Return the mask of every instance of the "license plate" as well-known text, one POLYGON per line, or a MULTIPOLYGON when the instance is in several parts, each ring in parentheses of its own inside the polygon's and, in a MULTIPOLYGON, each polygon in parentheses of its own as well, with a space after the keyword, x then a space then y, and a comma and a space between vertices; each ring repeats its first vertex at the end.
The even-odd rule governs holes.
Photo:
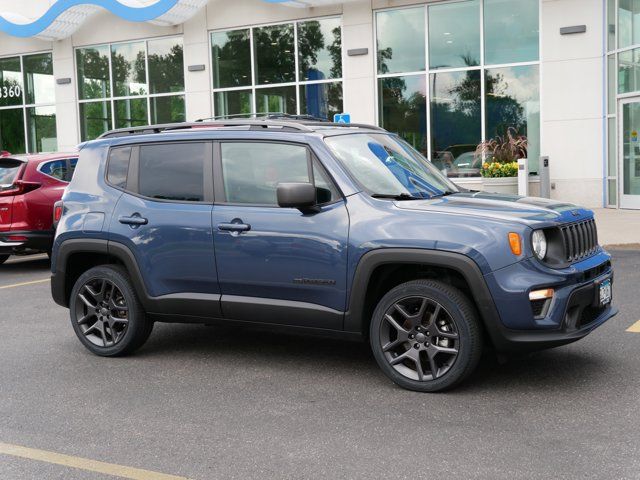
POLYGON ((599 306, 604 306, 611 303, 612 297, 612 283, 611 279, 607 279, 602 282, 599 286, 599 306))

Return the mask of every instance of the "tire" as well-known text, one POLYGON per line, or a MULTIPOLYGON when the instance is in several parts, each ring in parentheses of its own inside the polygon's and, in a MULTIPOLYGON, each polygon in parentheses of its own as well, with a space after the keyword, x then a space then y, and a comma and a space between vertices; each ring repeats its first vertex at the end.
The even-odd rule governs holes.
POLYGON ((370 342, 375 359, 385 375, 398 385, 406 389, 422 392, 437 392, 452 388, 459 384, 475 370, 482 353, 482 332, 475 309, 469 299, 459 290, 442 282, 430 280, 415 280, 397 286, 384 295, 374 311, 370 327, 370 342))
POLYGON ((124 268, 112 265, 105 265, 92 268, 80 276, 73 287, 70 300, 70 316, 73 329, 81 342, 88 350, 97 355, 108 357, 122 356, 132 353, 143 345, 151 334, 153 322, 148 319, 138 298, 128 274, 124 268))
POLYGON ((0 265, 4 264, 8 259, 11 256, 9 255, 0 255, 0 265))

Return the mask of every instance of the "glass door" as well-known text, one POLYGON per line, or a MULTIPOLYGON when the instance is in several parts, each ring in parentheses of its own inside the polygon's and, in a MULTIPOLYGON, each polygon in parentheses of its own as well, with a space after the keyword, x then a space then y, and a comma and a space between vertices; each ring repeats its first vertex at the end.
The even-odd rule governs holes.
POLYGON ((640 209, 640 98, 636 98, 620 100, 620 106, 619 147, 620 154, 619 176, 620 208, 640 209))

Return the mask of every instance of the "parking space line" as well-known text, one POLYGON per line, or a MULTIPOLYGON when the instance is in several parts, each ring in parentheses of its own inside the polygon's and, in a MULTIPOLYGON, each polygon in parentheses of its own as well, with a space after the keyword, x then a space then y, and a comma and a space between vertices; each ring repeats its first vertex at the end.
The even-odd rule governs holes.
POLYGON ((635 333, 640 333, 640 319, 639 321, 630 326, 626 331, 628 332, 635 333))
POLYGON ((8 444, 0 442, 0 454, 59 465, 128 479, 137 480, 189 480, 185 477, 176 476, 114 464, 42 450, 29 448, 17 445, 8 444))
POLYGON ((0 286, 0 290, 5 289, 14 288, 18 287, 31 285, 48 282, 50 281, 50 277, 45 279, 37 280, 8 285, 2 286, 0 286))

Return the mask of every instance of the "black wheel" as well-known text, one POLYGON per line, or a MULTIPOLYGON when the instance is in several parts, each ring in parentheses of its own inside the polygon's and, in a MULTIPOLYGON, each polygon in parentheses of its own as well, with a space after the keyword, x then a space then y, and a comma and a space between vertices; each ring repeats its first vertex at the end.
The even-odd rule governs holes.
POLYGON ((4 264, 10 256, 11 255, 0 255, 0 265, 4 264))
POLYGON ((102 356, 119 356, 128 354, 141 347, 148 338, 154 323, 147 319, 126 270, 118 266, 106 265, 92 268, 80 276, 73 288, 70 301, 70 313, 72 325, 76 334, 84 346, 93 353, 102 356))
POLYGON ((417 280, 402 284, 392 289, 379 302, 374 312, 370 328, 370 340, 374 357, 385 374, 398 385, 409 390, 425 392, 436 392, 451 388, 463 381, 476 368, 482 352, 482 336, 475 310, 466 296, 457 289, 441 282, 428 280, 417 280))

